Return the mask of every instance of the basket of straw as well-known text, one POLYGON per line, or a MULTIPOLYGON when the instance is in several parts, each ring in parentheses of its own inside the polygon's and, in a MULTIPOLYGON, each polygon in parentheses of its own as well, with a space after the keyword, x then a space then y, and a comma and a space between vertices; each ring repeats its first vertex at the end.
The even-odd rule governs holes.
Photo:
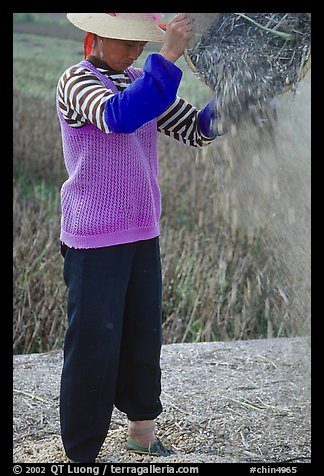
POLYGON ((188 13, 193 23, 194 35, 185 52, 186 62, 198 78, 209 86, 215 93, 215 104, 222 117, 226 119, 227 123, 237 123, 247 111, 265 108, 276 96, 290 90, 296 91, 299 81, 303 79, 310 68, 311 62, 311 13, 188 13))

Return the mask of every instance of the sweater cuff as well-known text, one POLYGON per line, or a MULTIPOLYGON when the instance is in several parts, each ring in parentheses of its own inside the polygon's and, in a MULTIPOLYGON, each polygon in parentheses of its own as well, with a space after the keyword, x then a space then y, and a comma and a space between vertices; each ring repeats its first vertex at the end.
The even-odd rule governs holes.
POLYGON ((180 68, 170 61, 165 58, 160 54, 154 53, 149 55, 145 61, 143 67, 144 72, 151 74, 157 81, 161 81, 163 82, 167 81, 171 81, 174 88, 176 88, 175 93, 176 94, 178 88, 183 74, 180 68))
POLYGON ((203 135, 211 140, 215 138, 219 135, 217 128, 217 121, 219 120, 219 116, 215 108, 215 103, 214 98, 208 102, 204 108, 199 111, 199 126, 201 131, 203 135))

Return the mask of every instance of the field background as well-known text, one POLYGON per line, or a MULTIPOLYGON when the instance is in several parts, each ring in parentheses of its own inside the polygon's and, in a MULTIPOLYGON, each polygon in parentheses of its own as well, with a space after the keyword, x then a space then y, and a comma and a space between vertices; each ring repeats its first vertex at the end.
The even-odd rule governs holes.
MULTIPOLYGON (((235 135, 231 134, 204 150, 186 147, 164 136, 159 136, 160 175, 163 209, 161 224, 161 250, 163 270, 163 323, 165 343, 259 338, 304 335, 310 333, 310 72, 300 86, 300 93, 294 97, 291 92, 280 97, 278 131, 273 143, 257 156, 246 154, 256 137, 254 131, 246 135, 246 142, 235 143, 235 135), (253 201, 253 214, 244 204, 253 201), (271 184, 269 193, 265 179, 271 184)), ((64 14, 18 13, 14 15, 13 56, 13 123, 14 141, 13 145, 14 291, 14 353, 42 352, 62 347, 66 325, 66 291, 62 276, 63 259, 60 254, 59 232, 60 222, 59 188, 67 177, 63 160, 59 127, 55 107, 55 90, 58 79, 66 67, 83 59, 83 34, 68 23, 64 14)), ((195 77, 182 58, 177 63, 184 72, 179 94, 201 109, 213 93, 195 77)), ((141 66, 147 54, 158 49, 153 43, 134 66, 141 66)))

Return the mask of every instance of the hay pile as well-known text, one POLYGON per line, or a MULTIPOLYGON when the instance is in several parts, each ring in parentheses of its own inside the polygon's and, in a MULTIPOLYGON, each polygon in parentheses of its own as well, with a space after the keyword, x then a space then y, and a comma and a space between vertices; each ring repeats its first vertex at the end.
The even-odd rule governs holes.
POLYGON ((311 20, 309 13, 223 13, 217 14, 216 21, 202 35, 199 41, 187 51, 191 66, 201 79, 208 84, 215 93, 216 99, 216 107, 221 115, 223 128, 233 123, 237 123, 248 115, 254 122, 261 123, 273 115, 273 105, 272 100, 280 93, 290 88, 295 90, 310 64, 305 64, 310 58, 311 20))

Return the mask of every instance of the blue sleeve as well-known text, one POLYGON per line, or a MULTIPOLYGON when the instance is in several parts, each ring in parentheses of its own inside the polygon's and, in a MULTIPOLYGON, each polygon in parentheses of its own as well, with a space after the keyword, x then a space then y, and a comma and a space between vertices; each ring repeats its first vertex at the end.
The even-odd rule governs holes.
POLYGON ((215 98, 208 102, 204 108, 200 110, 198 115, 199 119, 199 125, 200 129, 204 136, 208 138, 213 139, 219 135, 222 135, 218 130, 217 124, 220 118, 216 110, 215 105, 215 98))
POLYGON ((114 95, 107 100, 104 112, 104 119, 110 131, 117 133, 131 133, 147 122, 157 117, 165 111, 175 99, 182 76, 182 71, 174 64, 158 54, 150 54, 143 65, 144 76, 136 80, 122 92, 114 95))

